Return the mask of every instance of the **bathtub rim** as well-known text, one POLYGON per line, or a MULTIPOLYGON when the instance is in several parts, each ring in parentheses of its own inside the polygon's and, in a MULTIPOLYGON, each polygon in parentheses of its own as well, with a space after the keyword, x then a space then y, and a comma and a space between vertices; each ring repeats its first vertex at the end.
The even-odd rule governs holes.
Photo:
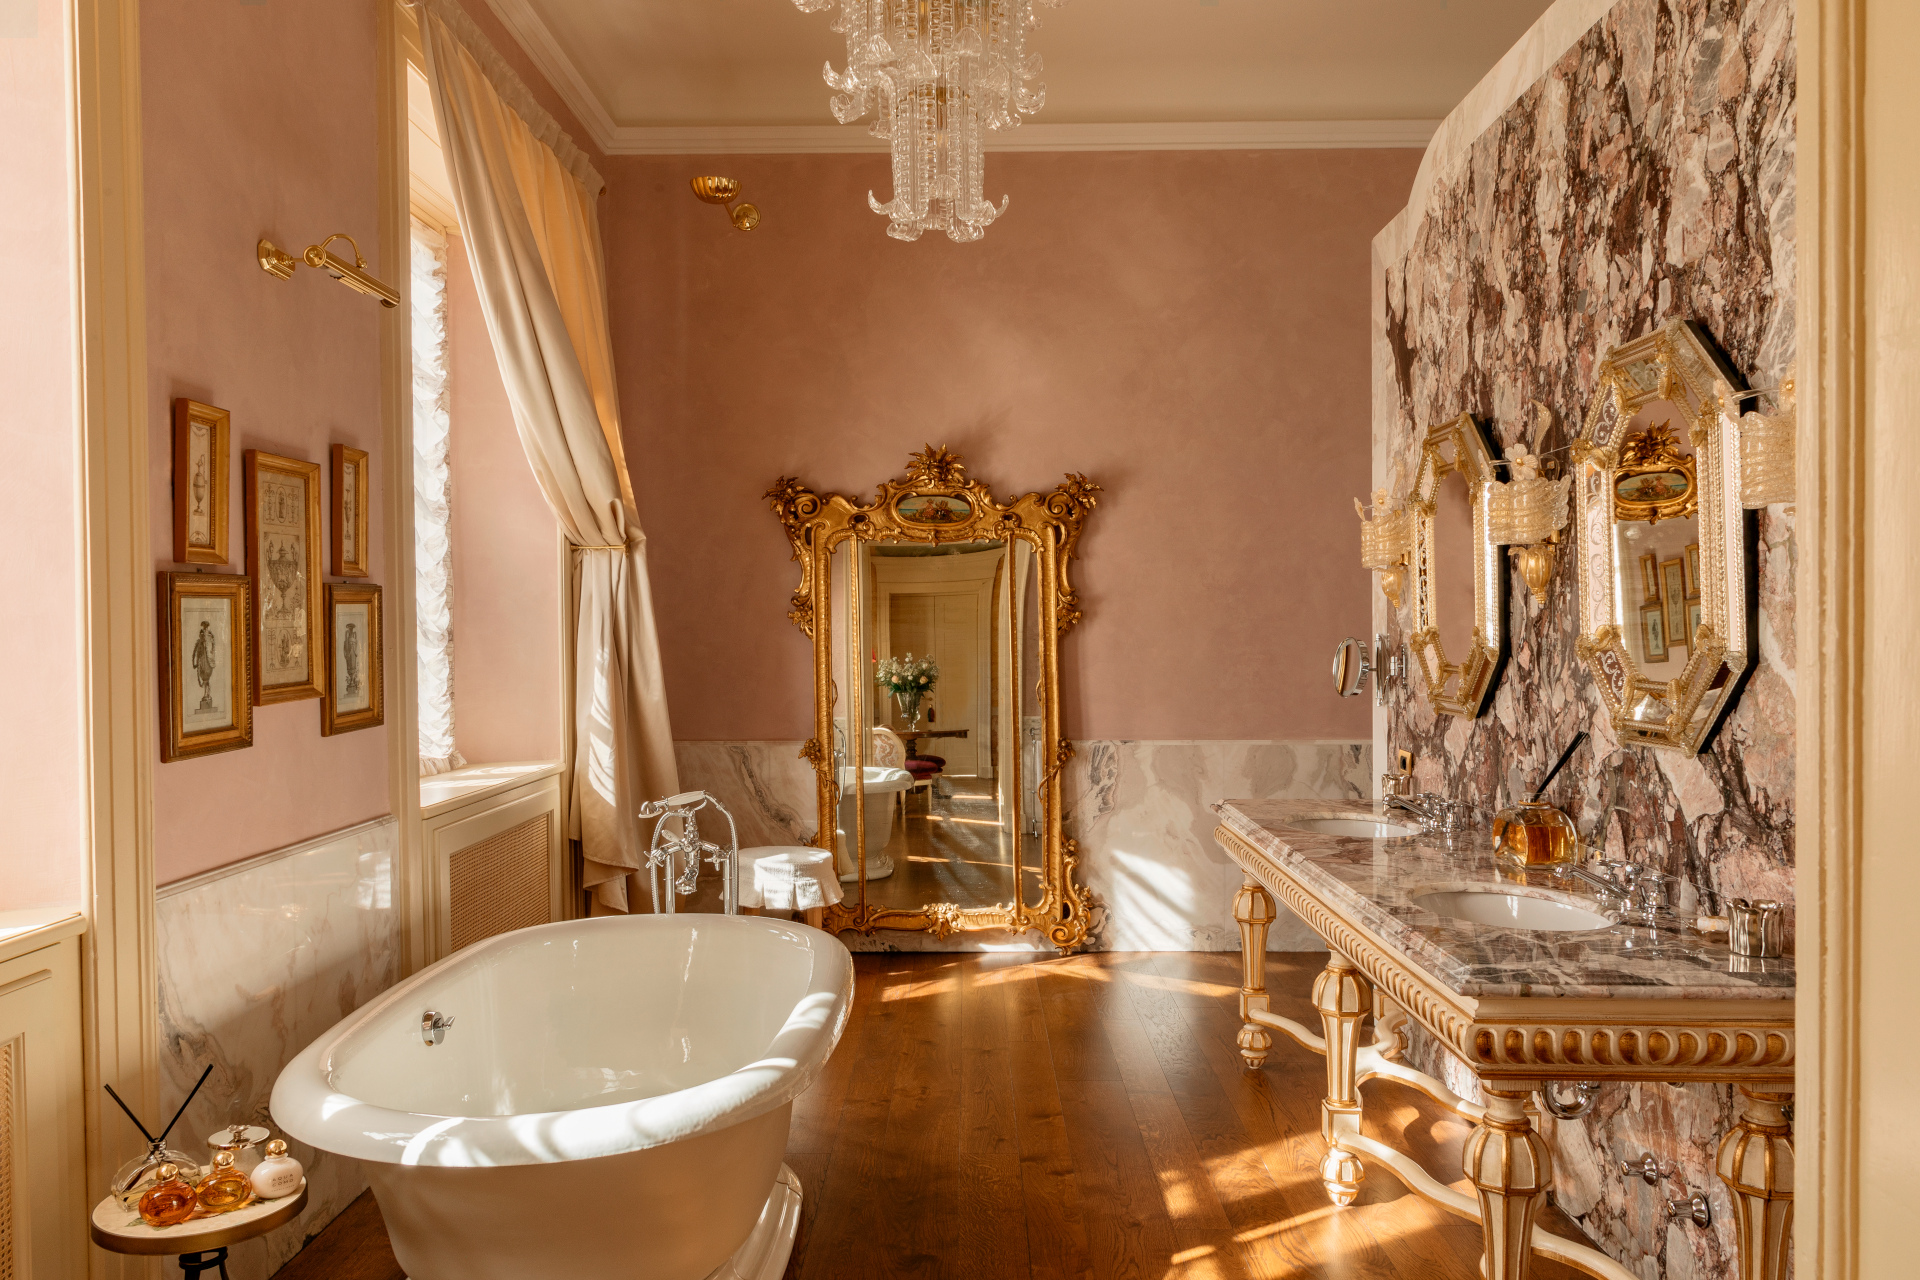
POLYGON ((318 1149, 354 1159, 400 1165, 483 1168, 600 1158, 662 1146, 759 1116, 787 1104, 812 1085, 835 1048, 851 1013, 853 980, 852 956, 837 938, 803 924, 768 918, 687 913, 559 921, 492 937, 421 970, 330 1027, 291 1060, 274 1081, 269 1108, 276 1123, 289 1134, 318 1149), (651 1098, 592 1107, 501 1116, 465 1117, 398 1111, 341 1093, 331 1086, 334 1055, 356 1028, 389 1012, 444 969, 478 963, 486 954, 534 934, 684 928, 691 926, 798 935, 815 955, 811 981, 759 1058, 721 1077, 651 1098))

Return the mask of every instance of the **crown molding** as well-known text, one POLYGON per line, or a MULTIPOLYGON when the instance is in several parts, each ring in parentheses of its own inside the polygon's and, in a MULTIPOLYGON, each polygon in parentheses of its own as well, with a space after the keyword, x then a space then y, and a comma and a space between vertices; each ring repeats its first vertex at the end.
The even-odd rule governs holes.
POLYGON ((540 72, 573 112, 602 154, 616 154, 611 144, 620 130, 542 20, 526 0, 486 0, 487 6, 506 27, 540 72))
MULTIPOLYGON (((1432 120, 1333 120, 1325 121, 1191 122, 1092 124, 1024 124, 1012 131, 988 133, 985 146, 991 152, 1180 151, 1375 148, 1425 148, 1439 123, 1432 120)), ((616 128, 602 148, 608 155, 771 154, 885 152, 889 144, 858 124, 791 126, 677 126, 616 128)))
MULTIPOLYGON (((872 137, 863 125, 621 126, 616 123, 527 0, 485 0, 579 121, 604 155, 686 155, 856 153, 887 151, 888 142, 872 137)), ((1026 124, 1009 131, 988 133, 989 152, 1151 151, 1403 148, 1426 148, 1439 124, 1438 120, 1326 120, 1061 124, 1026 124)))

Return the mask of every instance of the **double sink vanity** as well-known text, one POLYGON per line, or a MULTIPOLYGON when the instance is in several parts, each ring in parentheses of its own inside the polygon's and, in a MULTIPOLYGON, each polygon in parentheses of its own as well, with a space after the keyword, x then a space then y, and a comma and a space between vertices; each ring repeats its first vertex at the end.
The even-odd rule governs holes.
MULTIPOLYGON (((1516 870, 1496 860, 1483 834, 1428 835, 1406 813, 1365 802, 1230 800, 1219 803, 1215 839, 1246 875, 1235 902, 1244 962, 1239 1048, 1250 1067, 1263 1065, 1277 1029, 1327 1057, 1321 1180, 1336 1205, 1354 1201, 1368 1163, 1383 1164, 1419 1195, 1483 1224, 1488 1280, 1518 1280, 1533 1250, 1607 1280, 1627 1280, 1635 1274, 1598 1251, 1536 1228, 1532 1220, 1552 1184, 1552 1161, 1531 1101, 1564 1118, 1583 1113, 1600 1083, 1737 1083, 1745 1105, 1741 1120, 1721 1141, 1717 1170, 1733 1201, 1744 1278, 1782 1275, 1791 1227, 1793 1164, 1789 1122, 1794 1065, 1792 960, 1733 956, 1724 937, 1673 927, 1549 872, 1516 870), (1420 1090, 1475 1125, 1464 1157, 1472 1198, 1448 1186, 1403 1153, 1361 1133, 1362 1083, 1389 1078, 1420 1090), (1332 954, 1312 993, 1322 1021, 1318 1032, 1271 1012, 1264 979, 1266 937, 1279 901, 1324 939, 1332 954), (1475 1105, 1400 1060, 1411 1019, 1477 1074, 1485 1102, 1475 1105)), ((1677 1201, 1676 1213, 1706 1213, 1703 1202, 1677 1201)))

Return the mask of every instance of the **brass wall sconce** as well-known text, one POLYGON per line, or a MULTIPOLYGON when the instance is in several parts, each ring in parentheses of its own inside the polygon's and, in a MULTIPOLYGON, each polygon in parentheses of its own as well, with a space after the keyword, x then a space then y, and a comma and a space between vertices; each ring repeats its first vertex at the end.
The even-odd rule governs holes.
POLYGON ((1555 552, 1560 532, 1568 523, 1570 503, 1570 477, 1549 480, 1541 475, 1539 460, 1521 449, 1505 460, 1511 478, 1489 484, 1487 498, 1490 541, 1508 547, 1531 593, 1542 599, 1551 580, 1555 552))
POLYGON ((759 224, 761 215, 757 207, 750 203, 742 203, 736 208, 732 204, 740 195, 740 183, 737 179, 715 176, 699 176, 691 179, 690 184, 695 195, 704 202, 725 207, 731 223, 740 231, 750 231, 759 224))
POLYGON ((366 272, 365 261, 352 237, 344 233, 335 233, 316 245, 309 246, 301 258, 296 258, 278 248, 265 238, 259 241, 256 250, 258 263, 264 271, 281 279, 291 279, 297 266, 303 261, 312 268, 323 270, 349 288, 380 301, 385 308, 396 308, 400 300, 399 293, 366 272), (350 263, 327 248, 335 240, 345 240, 353 249, 354 261, 350 263))
POLYGON ((1388 504, 1388 490, 1375 490, 1371 515, 1357 498, 1353 501, 1361 522, 1361 561, 1363 566, 1380 574, 1380 586, 1384 596, 1396 611, 1401 607, 1401 593, 1411 546, 1411 515, 1406 509, 1390 510, 1388 504))

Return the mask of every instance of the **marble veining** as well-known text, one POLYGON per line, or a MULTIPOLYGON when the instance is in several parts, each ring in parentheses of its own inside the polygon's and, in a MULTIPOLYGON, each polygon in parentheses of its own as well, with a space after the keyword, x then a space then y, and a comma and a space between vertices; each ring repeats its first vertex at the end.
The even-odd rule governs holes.
POLYGON ((1288 825, 1303 818, 1345 816, 1397 819, 1369 802, 1309 803, 1294 801, 1231 800, 1215 806, 1224 825, 1270 857, 1322 900, 1365 928, 1448 989, 1464 997, 1537 997, 1792 1000, 1795 979, 1790 959, 1755 962, 1731 956, 1726 941, 1685 931, 1620 925, 1588 931, 1548 932, 1480 924, 1437 915, 1415 901, 1425 893, 1460 889, 1487 890, 1575 902, 1601 914, 1609 914, 1585 892, 1517 884, 1502 875, 1484 832, 1467 832, 1450 846, 1428 835, 1367 839, 1300 831, 1288 825))
MULTIPOLYGON (((389 816, 159 889, 156 906, 163 1106, 173 1109, 209 1063, 214 1072, 175 1130, 174 1143, 205 1158, 204 1137, 228 1123, 244 1119, 277 1130, 267 1104, 279 1071, 307 1044, 397 980, 401 927, 392 894, 397 824, 389 816)), ((257 1240, 234 1246, 228 1268, 234 1280, 264 1280, 367 1187, 359 1164, 292 1141, 292 1152, 306 1167, 310 1204, 294 1222, 257 1240)))
MULTIPOLYGON (((1604 349, 1681 315, 1701 321, 1753 386, 1775 386, 1795 368, 1796 43, 1792 0, 1560 0, 1437 133, 1407 209, 1374 241, 1373 432, 1375 483, 1405 494, 1425 427, 1468 411, 1486 420, 1502 449, 1558 450, 1578 434, 1604 349)), ((1498 807, 1538 778, 1576 728, 1595 737, 1550 797, 1570 811, 1596 851, 1653 864, 1698 886, 1709 908, 1734 895, 1794 902, 1794 507, 1758 511, 1759 658, 1747 687, 1711 747, 1696 758, 1619 743, 1575 651, 1575 581, 1564 549, 1545 597, 1536 598, 1512 575, 1509 664, 1486 714, 1473 721, 1434 714, 1415 690, 1393 690, 1382 741, 1415 751, 1417 785, 1498 807)), ((1562 1178, 1556 1196, 1605 1250, 1652 1280, 1732 1274, 1733 1242, 1724 1193, 1710 1172, 1711 1147, 1733 1115, 1730 1088, 1609 1085, 1588 1117, 1546 1127, 1562 1178), (1705 1231, 1668 1225, 1650 1188, 1619 1179, 1616 1160, 1648 1151, 1675 1162, 1715 1204, 1716 1225, 1705 1231)), ((1417 1032, 1411 1054, 1436 1076, 1446 1052, 1417 1032)), ((1384 611, 1381 631, 1403 644, 1408 615, 1384 611)))
MULTIPOLYGON (((1338 800, 1358 798, 1368 791, 1372 752, 1366 743, 1329 741, 1079 741, 1063 775, 1063 830, 1081 846, 1078 878, 1096 899, 1095 948, 1113 950, 1236 950, 1239 936, 1230 911, 1240 874, 1210 835, 1217 822, 1208 805, 1228 795, 1338 800)), ((733 810, 744 844, 807 844, 816 829, 813 767, 798 757, 799 741, 682 742, 676 745, 682 786, 709 789, 733 810)), ((1038 934, 960 933, 942 941, 928 934, 883 931, 872 936, 848 934, 843 940, 854 950, 1053 950, 1038 934)), ((1284 910, 1269 939, 1274 950, 1321 949, 1317 936, 1284 910)))

